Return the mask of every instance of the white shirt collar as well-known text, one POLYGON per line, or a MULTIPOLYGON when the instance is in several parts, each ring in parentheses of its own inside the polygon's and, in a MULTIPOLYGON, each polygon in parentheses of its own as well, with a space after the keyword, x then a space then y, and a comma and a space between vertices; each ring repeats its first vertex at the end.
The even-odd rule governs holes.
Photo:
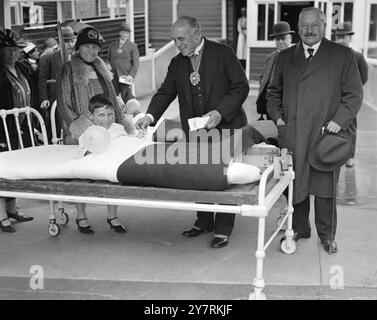
POLYGON ((309 54, 307 50, 309 48, 310 48, 314 49, 313 56, 315 55, 322 41, 319 42, 314 45, 310 47, 303 43, 302 43, 304 50, 306 58, 307 56, 308 58, 309 54))
POLYGON ((190 56, 195 55, 199 55, 200 50, 203 48, 204 44, 204 38, 202 38, 201 42, 198 47, 193 51, 195 52, 189 55, 190 56))

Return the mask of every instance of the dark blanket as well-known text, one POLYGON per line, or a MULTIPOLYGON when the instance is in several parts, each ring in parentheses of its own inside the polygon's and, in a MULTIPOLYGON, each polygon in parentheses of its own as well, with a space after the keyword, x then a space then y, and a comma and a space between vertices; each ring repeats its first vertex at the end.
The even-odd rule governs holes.
POLYGON ((203 190, 211 190, 215 191, 224 190, 228 187, 226 172, 230 159, 234 156, 245 151, 251 146, 256 143, 266 142, 265 138, 256 130, 250 126, 246 126, 239 131, 232 135, 224 135, 218 139, 201 140, 186 142, 164 143, 150 145, 142 149, 133 156, 122 163, 118 169, 117 173, 117 177, 120 183, 130 185, 142 185, 180 189, 203 190))

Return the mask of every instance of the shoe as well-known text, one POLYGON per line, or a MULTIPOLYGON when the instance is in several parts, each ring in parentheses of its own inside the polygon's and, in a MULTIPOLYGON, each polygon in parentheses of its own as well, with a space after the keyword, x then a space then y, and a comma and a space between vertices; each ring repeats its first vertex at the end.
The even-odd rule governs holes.
POLYGON ((217 236, 213 237, 210 247, 213 248, 221 248, 227 246, 229 242, 228 237, 223 238, 221 237, 215 237, 217 236))
POLYGON ((35 218, 27 216, 26 216, 21 213, 23 212, 18 211, 15 213, 11 213, 7 212, 8 218, 10 218, 14 219, 19 222, 24 222, 31 221, 35 218))
POLYGON ((118 217, 114 217, 110 219, 108 218, 107 217, 107 222, 112 230, 113 228, 115 232, 120 233, 126 233, 127 231, 125 227, 121 224, 117 225, 114 225, 110 222, 114 220, 114 219, 118 219, 118 217))
POLYGON ((83 227, 84 226, 80 226, 79 222, 85 220, 87 220, 87 218, 84 218, 80 219, 76 219, 76 223, 78 227, 78 229, 81 233, 88 234, 94 234, 94 231, 92 230, 90 225, 83 227))
POLYGON ((12 233, 16 232, 16 231, 12 225, 11 224, 6 226, 3 225, 3 221, 9 220, 7 219, 9 218, 6 218, 0 221, 0 228, 3 232, 12 233))
POLYGON ((346 163, 346 167, 354 167, 355 163, 354 159, 353 158, 349 158, 346 163))
POLYGON ((212 232, 212 230, 205 230, 196 228, 192 228, 192 229, 184 231, 182 234, 183 236, 188 237, 196 237, 206 232, 212 232))
POLYGON ((301 233, 295 232, 293 236, 293 240, 297 241, 296 242, 301 239, 307 239, 311 237, 311 236, 310 232, 306 233, 301 233))
POLYGON ((336 253, 338 249, 337 246, 336 242, 333 239, 332 241, 327 239, 325 240, 321 240, 321 243, 325 251, 330 254, 332 253, 336 253))

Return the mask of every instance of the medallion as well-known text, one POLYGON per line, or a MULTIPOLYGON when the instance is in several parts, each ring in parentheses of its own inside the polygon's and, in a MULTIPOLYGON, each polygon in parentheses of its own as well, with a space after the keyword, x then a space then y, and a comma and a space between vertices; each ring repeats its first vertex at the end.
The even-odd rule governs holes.
POLYGON ((193 86, 195 86, 199 84, 200 82, 200 76, 198 72, 195 71, 190 74, 190 81, 193 86))

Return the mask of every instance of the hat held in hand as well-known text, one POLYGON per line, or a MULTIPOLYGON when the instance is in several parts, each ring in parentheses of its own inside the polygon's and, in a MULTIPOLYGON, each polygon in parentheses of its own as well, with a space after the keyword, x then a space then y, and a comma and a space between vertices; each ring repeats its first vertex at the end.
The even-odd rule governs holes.
POLYGON ((310 150, 309 157, 310 165, 314 168, 319 171, 325 172, 329 172, 334 171, 340 168, 348 159, 350 155, 351 149, 351 140, 348 133, 343 130, 336 134, 326 132, 322 133, 319 137, 315 139, 310 150))

